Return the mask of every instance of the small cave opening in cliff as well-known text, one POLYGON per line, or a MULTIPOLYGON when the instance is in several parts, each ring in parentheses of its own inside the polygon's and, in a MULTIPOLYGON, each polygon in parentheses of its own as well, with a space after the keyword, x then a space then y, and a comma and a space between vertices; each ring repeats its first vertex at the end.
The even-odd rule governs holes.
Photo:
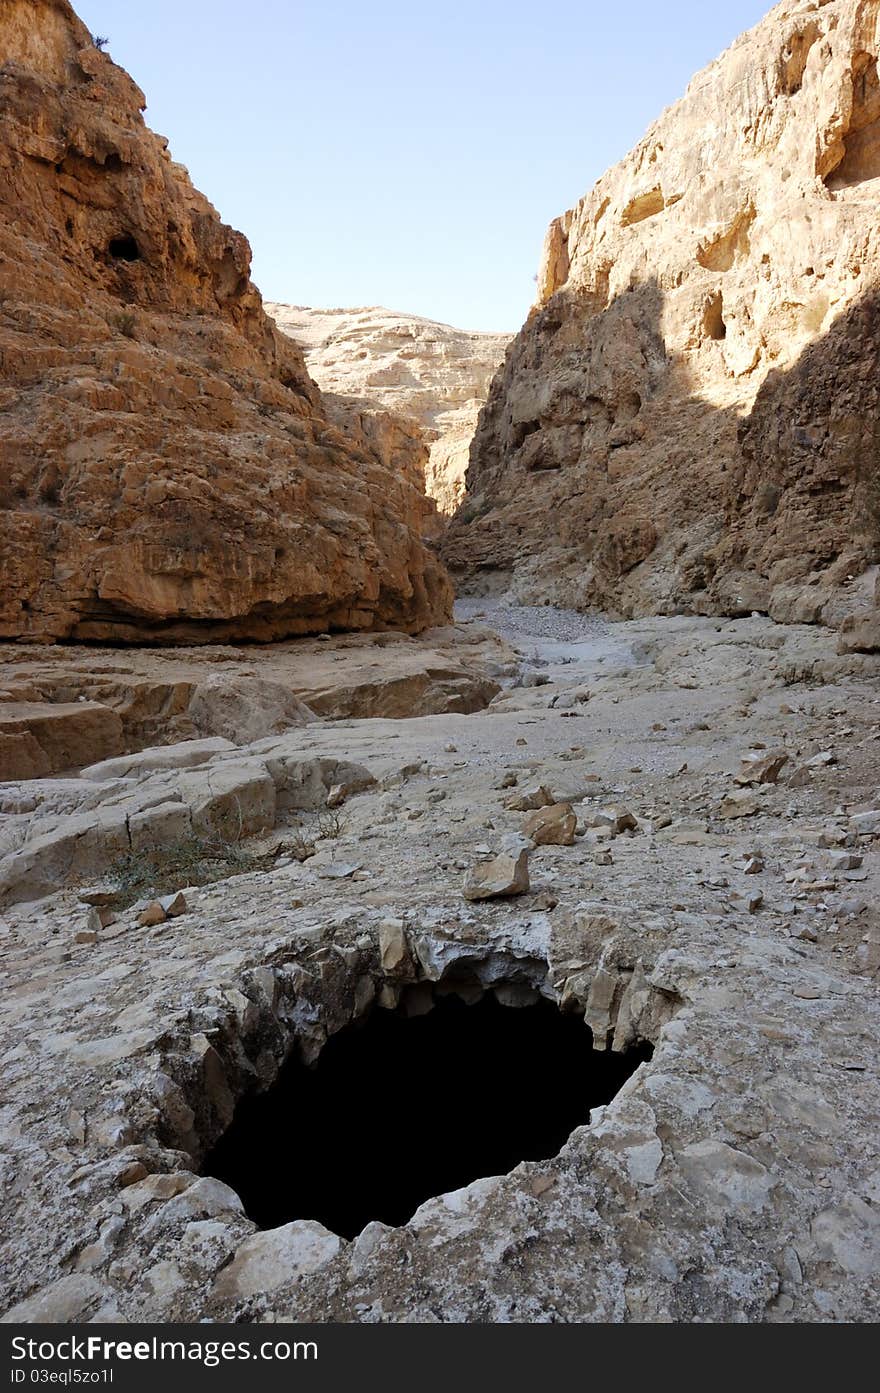
POLYGON ((248 1216, 262 1228, 273 1228, 297 1219, 311 1219, 349 1240, 375 1219, 394 1227, 406 1223, 425 1200, 460 1188, 480 1178, 508 1173, 520 1162, 553 1158, 574 1129, 589 1122, 591 1109, 608 1103, 640 1064, 651 1057, 653 1047, 644 1043, 622 1054, 596 1050, 581 1014, 562 1013, 555 1004, 514 986, 515 1005, 501 1004, 511 996, 470 986, 434 993, 425 984, 411 989, 396 1010, 378 1008, 331 1036, 311 1068, 293 1054, 268 1090, 241 1099, 230 1125, 203 1161, 202 1173, 221 1179, 239 1193, 248 1216))
POLYGON ((136 239, 128 233, 111 238, 108 245, 108 250, 111 257, 117 260, 132 262, 139 260, 141 255, 136 239))

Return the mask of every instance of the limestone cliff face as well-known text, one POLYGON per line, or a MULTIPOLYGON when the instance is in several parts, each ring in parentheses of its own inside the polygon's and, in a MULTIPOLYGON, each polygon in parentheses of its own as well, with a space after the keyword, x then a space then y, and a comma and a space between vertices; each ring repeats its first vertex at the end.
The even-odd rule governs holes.
POLYGON ((619 613, 682 610, 735 613, 759 608, 781 618, 836 621, 871 600, 872 565, 880 554, 880 401, 878 397, 878 289, 880 282, 880 81, 877 76, 879 0, 787 1, 693 80, 684 98, 663 114, 632 153, 548 229, 539 281, 539 300, 493 384, 472 448, 465 503, 446 538, 447 561, 471 585, 509 587, 521 598, 607 607, 619 613))
POLYGON ((304 351, 308 370, 323 390, 356 397, 418 423, 430 448, 426 466, 426 488, 443 517, 452 514, 461 502, 470 445, 479 412, 509 341, 508 335, 458 330, 445 324, 376 307, 357 309, 321 309, 269 303, 265 306, 283 332, 291 336, 304 351))
POLYGON ((226 226, 142 119, 144 96, 125 73, 98 49, 65 0, 6 0, 0 11, 0 632, 3 638, 197 642, 225 638, 271 638, 331 628, 417 630, 447 617, 452 596, 445 572, 421 541, 424 499, 418 442, 391 417, 361 421, 351 411, 338 418, 310 380, 297 347, 275 331, 249 278, 250 250, 245 237, 226 226))

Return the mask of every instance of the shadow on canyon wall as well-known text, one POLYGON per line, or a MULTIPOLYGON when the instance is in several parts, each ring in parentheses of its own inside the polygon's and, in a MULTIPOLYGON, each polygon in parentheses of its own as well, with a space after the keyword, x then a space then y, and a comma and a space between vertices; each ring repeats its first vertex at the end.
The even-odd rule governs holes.
POLYGON ((770 370, 749 408, 746 377, 741 388, 721 362, 728 332, 720 290, 681 303, 651 280, 616 296, 606 307, 601 297, 564 289, 530 317, 494 381, 472 445, 467 494, 443 541, 443 557, 463 588, 504 588, 515 570, 526 574, 519 597, 618 609, 701 610, 732 613, 770 608, 773 588, 809 584, 819 574, 832 583, 878 559, 880 549, 880 290, 860 298, 786 368, 770 370), (687 343, 687 352, 666 350, 672 340, 687 343))

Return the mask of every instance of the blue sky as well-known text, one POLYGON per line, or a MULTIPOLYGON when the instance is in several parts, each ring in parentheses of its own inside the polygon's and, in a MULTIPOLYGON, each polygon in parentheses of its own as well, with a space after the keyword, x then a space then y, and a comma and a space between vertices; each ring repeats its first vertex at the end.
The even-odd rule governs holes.
POLYGON ((73 0, 90 30, 110 37, 109 50, 147 93, 149 125, 170 138, 171 149, 226 220, 246 233, 254 249, 254 278, 267 298, 319 306, 383 305, 475 329, 514 330, 527 313, 546 224, 585 193, 602 171, 624 155, 659 112, 682 94, 691 76, 766 12, 766 0, 625 0, 557 0, 543 7, 534 0, 463 0, 355 3, 351 0, 148 0, 73 0))

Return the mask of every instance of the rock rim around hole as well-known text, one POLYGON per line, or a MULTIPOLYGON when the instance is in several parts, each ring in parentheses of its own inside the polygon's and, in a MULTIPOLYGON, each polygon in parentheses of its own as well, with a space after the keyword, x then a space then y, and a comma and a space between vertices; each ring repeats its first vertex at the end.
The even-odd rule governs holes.
MULTIPOLYGON (((442 994, 432 994, 429 982, 408 989, 396 1011, 377 1009, 331 1036, 310 1069, 294 1054, 267 1091, 242 1098, 230 1125, 203 1161, 203 1174, 219 1178, 239 1195, 250 1218, 264 1230, 300 1241, 297 1222, 318 1224, 331 1233, 353 1240, 371 1221, 397 1227, 408 1222, 423 1204, 492 1175, 508 1173, 521 1162, 552 1159, 574 1129, 588 1123, 592 1108, 605 1107, 652 1050, 647 1044, 619 1054, 598 1051, 581 1015, 561 1013, 557 1005, 521 984, 500 983, 489 993, 450 983, 442 994)), ((272 1246, 254 1241, 254 1264, 272 1246)))

